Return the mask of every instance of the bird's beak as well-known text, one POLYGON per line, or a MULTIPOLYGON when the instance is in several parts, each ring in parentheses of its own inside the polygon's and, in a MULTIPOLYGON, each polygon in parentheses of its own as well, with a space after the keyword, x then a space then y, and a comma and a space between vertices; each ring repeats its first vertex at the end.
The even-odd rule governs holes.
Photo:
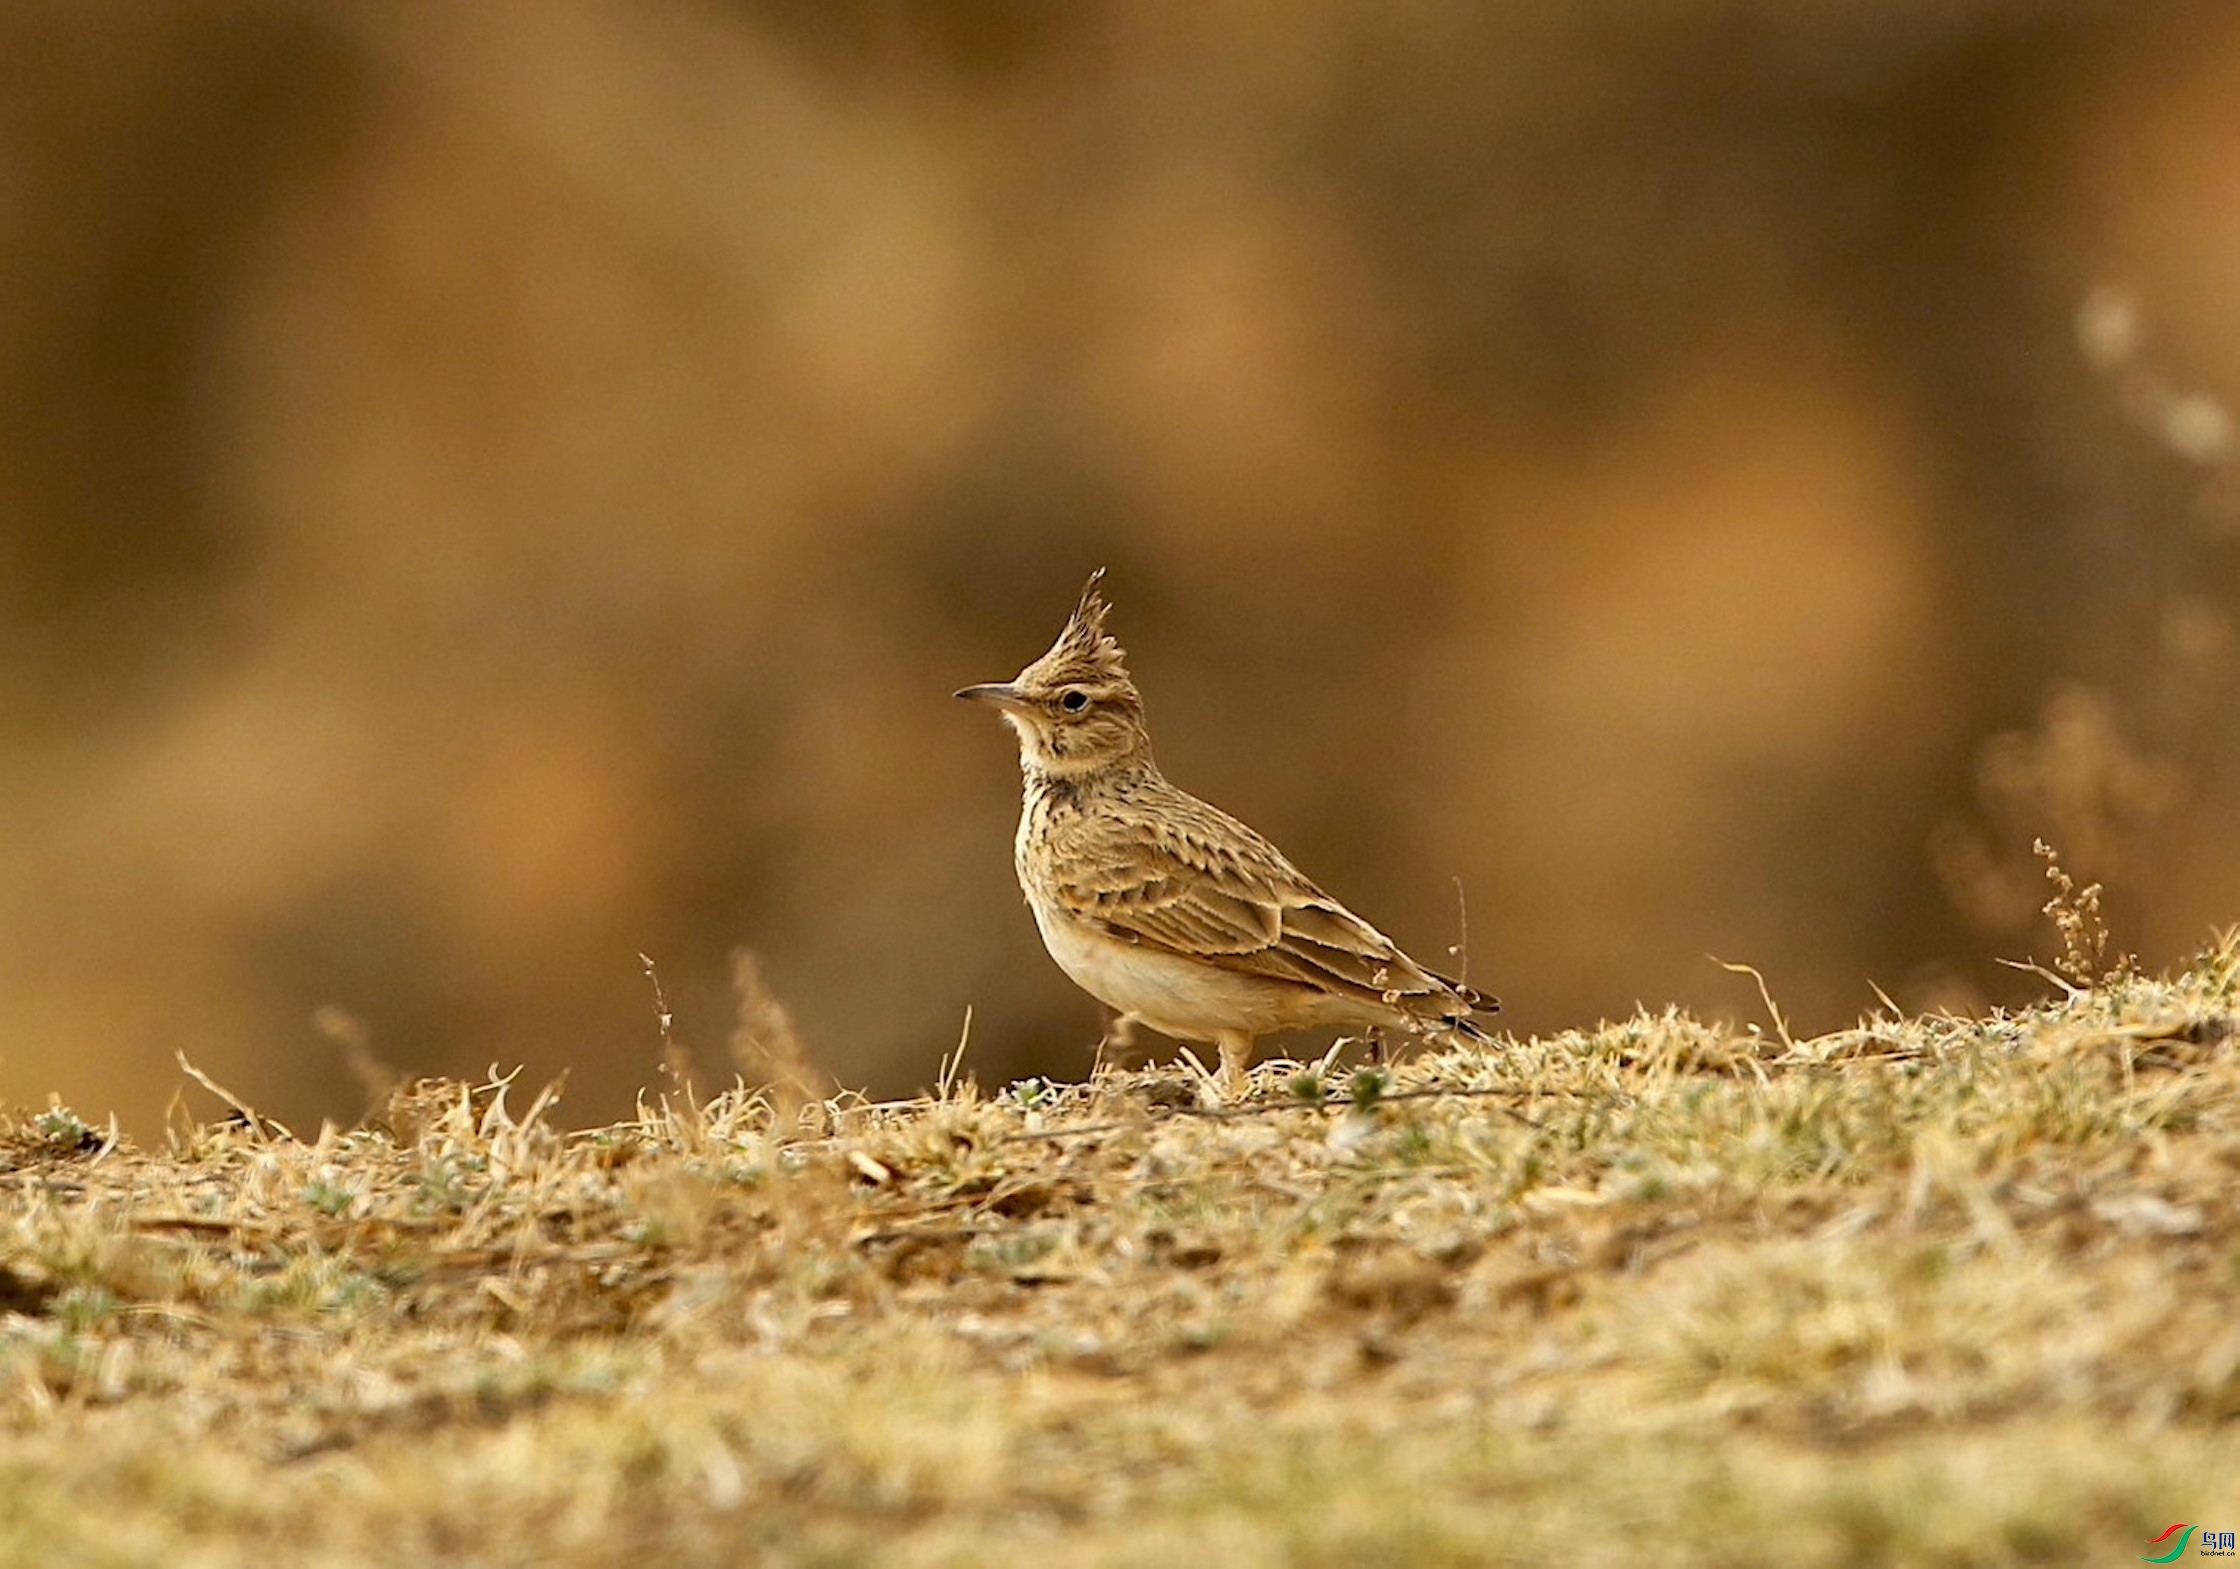
POLYGON ((1023 709, 1029 706, 1029 700, 1015 683, 987 683, 964 687, 954 694, 958 699, 987 702, 1006 709, 1023 709))

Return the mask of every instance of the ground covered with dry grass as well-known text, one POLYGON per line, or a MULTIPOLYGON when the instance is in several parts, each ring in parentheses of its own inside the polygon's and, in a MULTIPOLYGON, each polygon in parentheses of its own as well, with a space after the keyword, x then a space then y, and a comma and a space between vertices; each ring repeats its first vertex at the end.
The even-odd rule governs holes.
POLYGON ((982 1093, 964 1079, 911 1104, 772 1106, 756 1095, 669 1099, 625 1126, 567 1134, 518 1086, 419 1084, 376 1125, 305 1140, 250 1117, 180 1132, 165 1151, 130 1148, 60 1109, 13 1114, 0 1137, 0 1563, 1581 1564, 1968 1565, 2130 1562, 2171 1521, 2240 1523, 2240 941, 2229 939, 2173 981, 2121 976, 2012 1016, 1883 1018, 1817 1040, 1715 1028, 1674 1013, 1355 1072, 1264 1065, 1251 1105, 1213 1112, 1179 1069, 982 1093))

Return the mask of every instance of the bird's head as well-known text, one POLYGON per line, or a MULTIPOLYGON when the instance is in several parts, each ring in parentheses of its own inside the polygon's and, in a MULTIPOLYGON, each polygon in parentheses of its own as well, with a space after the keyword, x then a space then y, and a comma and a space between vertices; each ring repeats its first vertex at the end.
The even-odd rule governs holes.
POLYGON ((1103 627, 1108 608, 1099 591, 1102 568, 1090 576, 1078 604, 1051 648, 1010 681, 969 686, 955 693, 960 698, 996 706, 1019 735, 1023 767, 1057 776, 1082 773, 1149 755, 1142 700, 1125 668, 1123 651, 1103 627))

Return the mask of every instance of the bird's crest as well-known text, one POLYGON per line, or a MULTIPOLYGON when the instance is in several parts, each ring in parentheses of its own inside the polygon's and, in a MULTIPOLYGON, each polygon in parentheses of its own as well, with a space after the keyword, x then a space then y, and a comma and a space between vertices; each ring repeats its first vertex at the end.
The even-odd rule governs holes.
POLYGON ((1104 630, 1109 607, 1099 591, 1104 571, 1101 567, 1090 575, 1075 609, 1052 647, 1022 674, 1050 686, 1078 682, 1107 683, 1130 683, 1123 652, 1116 640, 1104 630))

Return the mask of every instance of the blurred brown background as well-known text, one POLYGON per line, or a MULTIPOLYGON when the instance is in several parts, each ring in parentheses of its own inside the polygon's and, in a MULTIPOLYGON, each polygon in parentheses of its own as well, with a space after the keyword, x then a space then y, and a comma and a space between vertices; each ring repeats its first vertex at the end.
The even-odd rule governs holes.
POLYGON ((2143 0, 1609 0, 1155 3, 390 4, 18 0, 0 12, 0 379, 0 1098, 152 1123, 179 1083, 174 1050, 299 1125, 362 1109, 338 1037, 409 1071, 571 1073, 568 1116, 604 1120, 662 1079, 646 953, 705 1072, 727 1074, 731 948, 751 946, 817 1059, 844 1082, 904 1094, 930 1081, 969 1004, 980 1077, 1083 1070, 1098 1014, 1043 958, 1008 869, 1016 774, 1008 735, 947 695, 1039 653, 1092 565, 1103 564, 1169 773, 1269 831, 1321 880, 1426 957, 1457 939, 1456 878, 1468 892, 1469 969, 1532 1031, 1667 1002, 1755 1015, 1754 993, 1704 955, 1758 963, 1800 1027, 1829 1027, 1875 1005, 2011 998, 2035 987, 1989 961, 2051 948, 2033 834, 2109 885, 2116 941, 2166 965, 2240 912, 2240 734, 2232 698, 2240 539, 2226 410, 2240 389, 2240 12, 2143 0))

